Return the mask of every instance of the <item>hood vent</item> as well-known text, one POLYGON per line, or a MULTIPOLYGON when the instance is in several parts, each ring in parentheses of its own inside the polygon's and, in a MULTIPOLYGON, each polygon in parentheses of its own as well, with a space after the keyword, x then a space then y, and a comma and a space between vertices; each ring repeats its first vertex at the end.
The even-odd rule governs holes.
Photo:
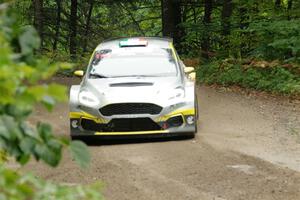
POLYGON ((122 83, 114 83, 110 84, 110 87, 131 87, 146 86, 151 86, 154 84, 150 82, 124 82, 122 83))

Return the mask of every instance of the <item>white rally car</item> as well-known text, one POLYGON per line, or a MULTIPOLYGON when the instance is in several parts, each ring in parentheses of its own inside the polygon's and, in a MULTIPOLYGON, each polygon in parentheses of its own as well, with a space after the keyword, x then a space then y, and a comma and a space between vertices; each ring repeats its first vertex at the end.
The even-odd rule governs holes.
POLYGON ((172 44, 172 39, 168 38, 150 37, 144 37, 140 38, 125 38, 106 41, 100 44, 95 50, 90 61, 86 72, 80 71, 74 71, 75 75, 84 77, 80 85, 73 85, 70 90, 70 130, 72 138, 78 138, 84 136, 115 137, 119 136, 126 137, 131 135, 138 136, 189 136, 193 137, 197 130, 197 120, 198 116, 197 107, 197 99, 195 91, 195 85, 193 68, 185 66, 178 56, 172 44))

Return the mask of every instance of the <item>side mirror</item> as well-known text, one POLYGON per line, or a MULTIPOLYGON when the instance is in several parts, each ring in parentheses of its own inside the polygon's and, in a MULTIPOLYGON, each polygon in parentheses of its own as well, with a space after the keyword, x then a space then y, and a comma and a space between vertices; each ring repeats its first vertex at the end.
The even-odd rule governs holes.
POLYGON ((194 70, 194 67, 184 67, 184 72, 188 74, 194 72, 195 68, 194 70))
POLYGON ((78 77, 83 77, 84 73, 84 71, 82 70, 76 70, 73 74, 78 77))

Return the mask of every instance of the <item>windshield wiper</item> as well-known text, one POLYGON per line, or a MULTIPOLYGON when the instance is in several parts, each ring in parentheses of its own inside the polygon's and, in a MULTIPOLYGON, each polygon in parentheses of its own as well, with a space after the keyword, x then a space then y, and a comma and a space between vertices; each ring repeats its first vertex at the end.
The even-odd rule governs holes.
POLYGON ((100 74, 94 73, 90 73, 89 75, 90 77, 101 78, 108 78, 110 77, 100 74))

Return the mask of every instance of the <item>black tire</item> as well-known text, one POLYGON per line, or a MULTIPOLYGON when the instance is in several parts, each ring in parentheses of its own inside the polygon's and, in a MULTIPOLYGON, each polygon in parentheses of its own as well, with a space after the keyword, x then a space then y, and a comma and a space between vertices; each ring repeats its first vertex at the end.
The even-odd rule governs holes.
POLYGON ((195 97, 195 101, 194 99, 195 103, 195 117, 194 115, 195 120, 194 125, 195 123, 195 132, 194 136, 198 131, 198 120, 199 116, 198 111, 198 100, 196 94, 195 97))
POLYGON ((196 135, 196 131, 195 133, 192 133, 189 137, 190 139, 194 139, 196 135))
POLYGON ((77 140, 81 140, 83 139, 79 136, 73 136, 71 135, 70 137, 72 141, 77 140))
POLYGON ((195 133, 191 133, 185 136, 183 137, 186 139, 194 139, 195 137, 195 133))

